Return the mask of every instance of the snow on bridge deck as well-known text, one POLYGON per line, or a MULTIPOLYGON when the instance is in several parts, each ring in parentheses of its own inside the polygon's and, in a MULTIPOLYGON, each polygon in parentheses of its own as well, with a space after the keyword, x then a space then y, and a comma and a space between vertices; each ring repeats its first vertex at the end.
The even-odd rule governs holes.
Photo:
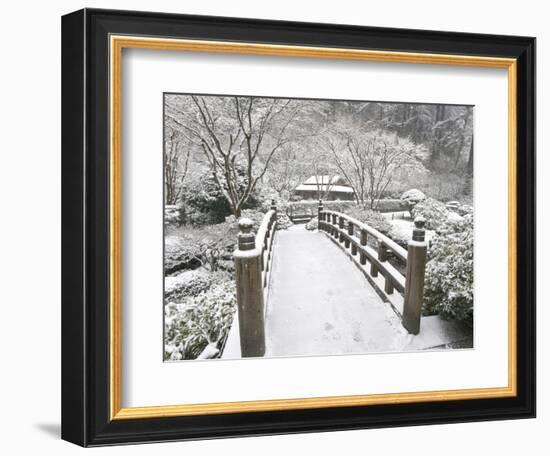
POLYGON ((266 357, 279 356, 344 354, 395 351, 401 350, 409 341, 410 337, 389 305, 383 302, 355 265, 324 233, 306 230, 302 224, 276 233, 266 320, 266 357))
MULTIPOLYGON (((304 225, 296 225, 286 230, 278 231, 275 236, 265 322, 266 348, 265 357, 328 355, 420 350, 444 348, 449 344, 458 344, 459 348, 471 348, 471 331, 456 323, 443 320, 437 315, 422 317, 420 333, 415 336, 408 334, 389 304, 382 301, 352 259, 323 232, 305 230, 304 225)), ((223 355, 225 359, 241 358, 239 325, 233 323, 223 355)))

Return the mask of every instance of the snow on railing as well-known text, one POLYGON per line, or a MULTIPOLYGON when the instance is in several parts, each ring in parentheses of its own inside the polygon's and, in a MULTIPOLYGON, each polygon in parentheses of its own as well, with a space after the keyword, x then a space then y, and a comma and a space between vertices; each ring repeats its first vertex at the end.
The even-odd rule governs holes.
POLYGON ((277 212, 274 206, 274 201, 271 208, 265 215, 259 228, 256 237, 256 248, 261 251, 262 282, 264 289, 264 296, 265 304, 267 304, 267 287, 269 282, 270 272, 270 266, 272 255, 272 250, 273 242, 277 221, 277 212))
POLYGON ((345 250, 350 249, 351 256, 355 261, 359 253, 359 259, 358 263, 363 271, 371 278, 376 278, 380 272, 384 279, 383 289, 379 287, 375 280, 368 280, 390 301, 389 297, 396 290, 404 296, 403 307, 401 315, 403 324, 408 331, 414 334, 419 332, 424 283, 427 247, 425 240, 425 219, 418 217, 414 222, 413 239, 409 242, 407 251, 391 239, 372 227, 340 212, 324 210, 322 201, 319 201, 318 212, 318 229, 326 233, 345 250), (405 276, 389 262, 390 254, 407 265, 405 276), (375 238, 376 249, 368 244, 369 238, 375 238))

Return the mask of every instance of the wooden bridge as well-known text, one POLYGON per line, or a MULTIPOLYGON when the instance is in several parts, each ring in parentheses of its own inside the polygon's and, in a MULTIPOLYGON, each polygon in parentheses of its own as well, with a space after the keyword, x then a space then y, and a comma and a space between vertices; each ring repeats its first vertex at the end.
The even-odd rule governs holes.
POLYGON ((345 214, 324 209, 319 201, 317 231, 307 231, 302 224, 283 231, 277 231, 277 210, 274 204, 264 217, 257 234, 253 234, 253 222, 242 218, 239 223, 238 247, 234 254, 236 271, 238 312, 223 353, 223 358, 274 356, 319 355, 379 352, 438 347, 461 337, 454 326, 436 317, 422 317, 423 332, 420 328, 427 246, 424 229, 425 219, 416 219, 412 238, 406 250, 375 229, 345 214))

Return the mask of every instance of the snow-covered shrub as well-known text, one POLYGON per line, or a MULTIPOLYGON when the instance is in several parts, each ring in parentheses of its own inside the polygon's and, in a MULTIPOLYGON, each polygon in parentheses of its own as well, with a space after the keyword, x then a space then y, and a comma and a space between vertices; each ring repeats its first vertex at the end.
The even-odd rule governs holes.
MULTIPOLYGON (((244 209, 241 214, 241 218, 247 218, 253 221, 253 229, 256 233, 265 215, 265 213, 259 210, 249 209, 244 209)), ((225 218, 225 222, 232 225, 238 234, 238 219, 234 215, 230 215, 225 218)))
POLYGON ((164 360, 196 359, 207 346, 211 344, 220 349, 226 339, 236 311, 236 292, 234 280, 227 280, 215 284, 207 290, 193 297, 184 298, 180 303, 171 302, 165 306, 165 339, 164 360))
POLYGON ((439 201, 432 198, 428 198, 419 202, 412 208, 411 212, 413 219, 420 216, 426 218, 426 228, 432 230, 436 230, 444 223, 448 220, 449 211, 444 204, 439 201))
POLYGON ((310 221, 306 223, 305 228, 307 230, 312 231, 317 230, 318 226, 318 219, 319 218, 315 217, 310 220, 310 221))
POLYGON ((410 189, 402 194, 400 199, 411 209, 418 203, 426 199, 426 195, 421 191, 417 189, 410 189))
MULTIPOLYGON (((309 214, 313 216, 317 215, 319 200, 305 200, 297 202, 288 203, 287 214, 294 215, 309 214)), ((346 213, 349 209, 357 207, 357 203, 354 201, 331 200, 329 201, 323 201, 322 203, 325 210, 329 210, 346 213)))
POLYGON ((390 232, 389 231, 388 236, 399 245, 407 250, 408 247, 408 243, 412 238, 412 226, 406 233, 401 226, 392 225, 390 232))
POLYGON ((167 232, 164 245, 164 267, 165 275, 168 275, 176 273, 180 271, 197 269, 201 266, 201 262, 198 257, 198 250, 196 246, 187 242, 178 236, 173 236, 167 232))
POLYGON ((181 242, 194 257, 200 262, 201 266, 205 267, 214 272, 218 269, 219 261, 225 256, 232 253, 236 245, 238 228, 233 224, 227 223, 221 223, 214 225, 207 225, 199 227, 185 226, 180 232, 181 242))
MULTIPOLYGON (((209 171, 193 182, 186 183, 183 188, 181 199, 180 214, 180 221, 184 224, 202 225, 223 222, 225 218, 232 213, 230 206, 222 190, 209 171)), ((258 208, 260 203, 257 188, 246 201, 245 208, 253 209, 258 208)), ((240 195, 247 186, 247 182, 244 170, 238 169, 237 189, 240 195)), ((222 180, 221 184, 225 185, 222 180)))
POLYGON ((281 197, 275 192, 270 190, 263 185, 259 190, 259 198, 258 210, 264 213, 271 209, 273 201, 278 212, 279 213, 285 213, 290 203, 287 199, 281 197))
POLYGON ((448 221, 442 224, 433 239, 430 251, 430 259, 427 264, 426 270, 423 314, 439 314, 444 318, 458 320, 471 325, 473 321, 473 281, 474 277, 473 270, 473 238, 473 216, 468 215, 458 222, 448 221))
POLYGON ((451 211, 457 211, 460 205, 460 202, 458 201, 450 201, 446 202, 446 207, 451 211))
POLYGON ((379 212, 355 206, 356 207, 351 208, 346 211, 346 214, 351 216, 359 221, 368 225, 386 235, 391 232, 391 225, 387 219, 379 212))
MULTIPOLYGON (((256 233, 266 213, 255 210, 247 210, 242 211, 242 217, 248 218, 252 220, 254 224, 253 229, 256 233)), ((279 230, 286 229, 293 224, 288 215, 284 212, 277 210, 277 229, 279 230)), ((235 224, 238 231, 238 224, 234 216, 231 215, 225 219, 227 223, 235 224)), ((270 209, 266 209, 266 211, 270 209)))
POLYGON ((195 296, 209 288, 214 283, 220 279, 218 272, 213 274, 202 268, 194 270, 186 271, 174 276, 165 277, 165 302, 176 301, 186 297, 195 296))
MULTIPOLYGON (((202 266, 213 272, 220 270, 231 272, 234 270, 233 253, 236 248, 239 230, 238 221, 235 216, 229 215, 225 222, 212 225, 195 226, 191 225, 184 225, 177 227, 171 226, 166 229, 165 246, 165 273, 169 275, 184 270, 196 269, 202 266)), ((251 219, 254 224, 254 231, 257 232, 265 214, 255 210, 247 209, 242 211, 242 216, 251 219)), ((282 221, 278 218, 279 228, 285 227, 285 215, 282 221)), ((288 219, 287 224, 292 224, 288 219)))
POLYGON ((289 228, 289 227, 293 225, 293 223, 290 218, 286 213, 283 213, 278 211, 277 214, 277 225, 276 229, 279 230, 285 230, 289 228))
POLYGON ((375 202, 375 207, 376 211, 383 212, 383 213, 388 212, 397 212, 402 211, 410 209, 409 208, 408 204, 400 199, 383 198, 375 202))
POLYGON ((429 179, 424 183, 423 188, 427 195, 430 195, 441 201, 461 200, 464 198, 465 184, 465 178, 455 171, 448 170, 441 170, 441 166, 447 169, 448 165, 446 161, 442 164, 436 165, 440 171, 432 172, 429 179))
POLYGON ((164 210, 164 224, 165 226, 178 224, 180 221, 180 212, 178 207, 173 205, 165 205, 164 210))
POLYGON ((458 207, 457 211, 461 216, 468 215, 473 215, 474 209, 472 205, 467 204, 463 204, 458 207))

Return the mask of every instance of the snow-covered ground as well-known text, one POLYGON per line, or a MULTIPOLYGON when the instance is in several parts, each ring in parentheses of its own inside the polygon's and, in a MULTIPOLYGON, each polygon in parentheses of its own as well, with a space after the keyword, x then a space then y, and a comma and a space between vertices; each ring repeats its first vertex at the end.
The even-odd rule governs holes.
POLYGON ((191 283, 193 280, 197 280, 199 278, 205 278, 209 275, 204 269, 197 269, 195 270, 187 270, 173 276, 169 276, 165 277, 165 294, 168 295, 187 284, 191 283))

